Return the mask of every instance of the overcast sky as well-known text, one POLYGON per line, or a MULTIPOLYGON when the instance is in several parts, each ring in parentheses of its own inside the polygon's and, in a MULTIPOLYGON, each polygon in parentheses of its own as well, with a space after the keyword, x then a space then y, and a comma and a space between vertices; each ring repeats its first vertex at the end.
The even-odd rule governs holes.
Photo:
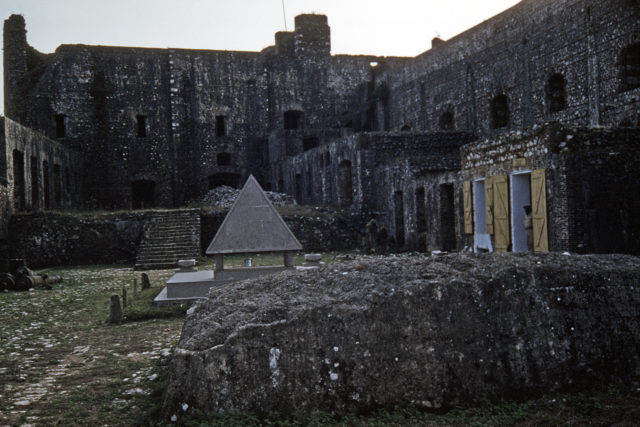
MULTIPOLYGON (((517 0, 284 0, 285 21, 283 14, 283 0, 27 0, 0 0, 0 17, 4 20, 14 13, 25 15, 28 43, 43 53, 53 52, 60 44, 78 44, 153 47, 161 47, 258 51, 274 43, 274 33, 286 29, 293 30, 295 16, 301 13, 320 13, 328 15, 333 54, 367 54, 393 56, 415 56, 430 48, 430 40, 437 35, 446 40, 516 4, 517 0)), ((2 84, 0 79, 0 96, 3 100, 2 84)))

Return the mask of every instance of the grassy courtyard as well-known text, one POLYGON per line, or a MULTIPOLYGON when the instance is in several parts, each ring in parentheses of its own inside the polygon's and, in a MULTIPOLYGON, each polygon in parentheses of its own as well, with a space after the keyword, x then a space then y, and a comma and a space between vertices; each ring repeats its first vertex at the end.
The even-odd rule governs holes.
MULTIPOLYGON (((140 273, 123 266, 92 266, 49 269, 47 273, 61 275, 65 280, 50 290, 37 289, 29 292, 0 292, 0 425, 154 425, 162 423, 157 417, 161 401, 169 357, 180 336, 183 319, 179 312, 149 312, 149 295, 139 295, 133 302, 133 279, 137 278, 140 285, 140 273), (121 293, 123 285, 127 286, 131 306, 125 315, 147 319, 114 325, 106 323, 110 294, 121 293)), ((547 396, 524 402, 486 403, 471 409, 455 409, 446 413, 432 414, 409 409, 378 412, 366 417, 348 417, 337 419, 325 414, 299 414, 293 417, 284 418, 276 414, 259 417, 249 414, 193 417, 192 425, 380 425, 634 425, 640 417, 640 394, 638 390, 620 385, 584 394, 547 396)), ((174 270, 149 271, 153 291, 159 291, 174 270)), ((240 258, 229 265, 243 262, 240 258)))

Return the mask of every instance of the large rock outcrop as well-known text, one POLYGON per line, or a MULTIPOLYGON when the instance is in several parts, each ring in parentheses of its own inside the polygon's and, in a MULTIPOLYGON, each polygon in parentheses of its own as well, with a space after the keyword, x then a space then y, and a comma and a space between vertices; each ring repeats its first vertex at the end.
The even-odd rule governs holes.
POLYGON ((430 408, 470 403, 477 399, 516 396, 567 387, 584 387, 620 374, 637 380, 640 369, 640 258, 620 255, 591 256, 494 254, 435 256, 370 257, 328 265, 314 271, 294 272, 239 282, 212 289, 209 298, 201 300, 186 320, 182 336, 173 357, 164 408, 167 415, 175 414, 183 403, 203 411, 266 411, 323 410, 339 413, 367 411, 374 408, 413 405, 430 408))

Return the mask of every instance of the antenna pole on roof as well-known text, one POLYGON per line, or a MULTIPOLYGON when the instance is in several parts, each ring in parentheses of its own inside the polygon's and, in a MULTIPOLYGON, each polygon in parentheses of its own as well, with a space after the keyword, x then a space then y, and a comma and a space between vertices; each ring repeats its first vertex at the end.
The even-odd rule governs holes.
POLYGON ((283 16, 285 31, 287 31, 287 24, 286 20, 285 5, 284 0, 282 0, 282 6, 283 16))

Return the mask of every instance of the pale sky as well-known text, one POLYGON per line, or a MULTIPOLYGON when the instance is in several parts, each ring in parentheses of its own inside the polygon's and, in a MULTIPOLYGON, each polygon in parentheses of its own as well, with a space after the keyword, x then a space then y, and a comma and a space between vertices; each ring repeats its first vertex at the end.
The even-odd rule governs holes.
MULTIPOLYGON (((60 44, 75 44, 228 50, 259 51, 274 44, 274 33, 285 29, 282 0, 18 0, 0 0, 0 16, 3 21, 16 12, 25 16, 28 43, 43 53, 53 52, 60 44)), ((288 31, 294 30, 294 16, 303 13, 321 13, 326 15, 331 28, 332 54, 369 54, 383 56, 415 56, 430 48, 431 38, 438 36, 446 40, 516 4, 517 0, 283 0, 288 31)), ((3 99, 2 79, 0 81, 0 98, 3 99)), ((4 107, 0 102, 0 115, 4 107)))

